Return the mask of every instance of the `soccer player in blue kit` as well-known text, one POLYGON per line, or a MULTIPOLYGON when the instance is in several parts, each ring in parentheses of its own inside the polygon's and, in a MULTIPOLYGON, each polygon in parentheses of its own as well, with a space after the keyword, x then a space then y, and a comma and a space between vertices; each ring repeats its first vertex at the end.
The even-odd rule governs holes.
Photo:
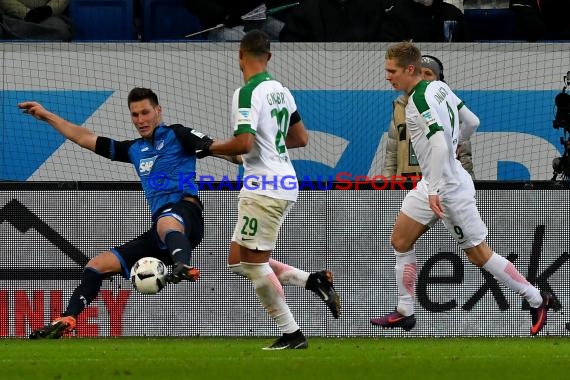
POLYGON ((131 268, 140 258, 150 256, 161 260, 168 265, 173 264, 172 272, 167 277, 168 282, 177 283, 183 280, 196 281, 200 271, 190 265, 192 250, 201 242, 204 233, 203 206, 198 196, 198 187, 190 173, 196 173, 196 154, 213 142, 211 138, 193 129, 179 124, 167 125, 162 121, 162 110, 157 96, 152 90, 144 88, 133 88, 128 95, 128 105, 132 121, 140 137, 134 140, 118 141, 105 137, 98 136, 90 130, 74 124, 49 111, 37 102, 26 101, 17 105, 23 112, 49 124, 61 134, 76 144, 109 159, 133 164, 141 182, 152 216, 152 226, 148 231, 127 243, 100 253, 89 261, 83 271, 80 284, 75 288, 64 313, 49 324, 31 333, 30 339, 47 338, 56 339, 76 328, 77 316, 98 296, 103 280, 117 273, 129 278, 131 268), (183 184, 180 180, 181 172, 185 174, 183 184))

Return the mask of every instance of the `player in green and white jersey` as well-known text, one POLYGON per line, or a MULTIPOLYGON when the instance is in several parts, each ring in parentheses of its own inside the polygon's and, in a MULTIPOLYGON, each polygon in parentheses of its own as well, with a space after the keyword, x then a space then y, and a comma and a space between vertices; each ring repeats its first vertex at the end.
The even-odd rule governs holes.
MULTIPOLYGON (((396 90, 406 92, 410 96, 405 110, 406 123, 423 176, 417 187, 406 195, 392 231, 391 241, 396 258, 395 272, 398 289, 398 303, 395 311, 378 318, 372 318, 370 323, 386 328, 400 327, 408 331, 415 327, 414 302, 416 275, 416 265, 415 242, 433 225, 441 219, 447 229, 465 252, 470 262, 488 271, 499 281, 525 298, 531 306, 532 325, 530 331, 532 335, 538 334, 546 322, 548 308, 558 310, 561 306, 553 294, 541 292, 524 278, 510 261, 492 251, 486 242, 487 229, 479 214, 476 206, 474 185, 470 175, 466 172, 456 158, 457 144, 459 137, 459 118, 463 103, 443 81, 429 82, 421 79, 421 51, 410 42, 402 42, 391 46, 387 49, 385 66, 386 78, 396 90)), ((462 130, 462 138, 469 138, 469 132, 462 130)))
POLYGON ((238 220, 233 234, 228 263, 234 273, 247 277, 253 284, 259 300, 284 334, 266 349, 272 350, 306 348, 308 343, 298 326, 285 300, 282 283, 303 286, 317 294, 327 305, 336 319, 340 313, 340 299, 333 286, 333 277, 330 271, 324 270, 310 274, 272 259, 271 254, 275 246, 280 228, 287 214, 296 201, 298 194, 298 181, 287 150, 305 146, 308 142, 308 135, 291 92, 267 72, 267 65, 271 57, 269 37, 263 32, 255 30, 246 34, 240 42, 239 61, 245 85, 234 92, 232 103, 232 114, 235 137, 226 141, 214 141, 205 153, 224 157, 240 155, 244 166, 243 188, 240 193, 238 205, 238 220))

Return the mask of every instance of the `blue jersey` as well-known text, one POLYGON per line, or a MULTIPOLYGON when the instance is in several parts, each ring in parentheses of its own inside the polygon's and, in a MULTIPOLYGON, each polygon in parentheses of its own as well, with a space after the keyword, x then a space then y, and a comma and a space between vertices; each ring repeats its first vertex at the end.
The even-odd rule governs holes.
POLYGON ((212 140, 207 136, 190 128, 177 124, 169 126, 161 124, 154 131, 152 140, 140 138, 134 140, 118 141, 103 137, 98 137, 96 147, 96 153, 114 161, 129 162, 133 164, 139 177, 154 220, 162 209, 179 201, 185 196, 197 196, 198 188, 195 182, 196 170, 196 152, 205 148, 212 140))

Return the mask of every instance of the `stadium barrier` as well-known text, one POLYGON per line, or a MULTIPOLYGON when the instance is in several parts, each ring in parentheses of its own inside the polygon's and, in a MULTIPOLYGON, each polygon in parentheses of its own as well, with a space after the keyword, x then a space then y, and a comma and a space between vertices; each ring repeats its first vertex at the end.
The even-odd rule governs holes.
MULTIPOLYGON (((306 335, 332 337, 355 336, 385 337, 394 336, 426 337, 479 336, 528 336, 530 325, 528 306, 519 296, 498 284, 490 274, 470 264, 440 222, 418 242, 417 327, 409 333, 381 330, 370 325, 369 318, 394 309, 397 293, 393 271, 395 260, 389 241, 391 228, 406 190, 376 190, 364 184, 359 190, 339 190, 336 183, 331 190, 301 190, 298 202, 285 222, 275 252, 275 258, 310 272, 326 268, 334 271, 336 287, 342 298, 342 317, 336 321, 329 315, 324 304, 313 294, 303 289, 285 286, 286 296, 293 313, 306 335)), ((0 337, 26 337, 32 329, 42 326, 61 312, 79 280, 82 269, 88 260, 101 251, 125 242, 149 228, 150 216, 139 184, 114 182, 0 182, 0 337)), ((194 252, 193 261, 201 270, 201 281, 168 286, 156 296, 138 294, 127 280, 116 276, 104 282, 101 294, 79 317, 77 336, 276 336, 278 331, 258 302, 250 284, 226 270, 226 256, 237 213, 237 190, 218 189, 223 191, 200 191, 205 207, 206 232, 203 242, 194 252)), ((564 308, 570 301, 568 238, 570 184, 566 182, 478 182, 477 195, 480 212, 489 229, 488 242, 494 250, 511 260, 526 278, 541 289, 555 292, 564 308)), ((567 316, 551 312, 545 334, 564 335, 567 316)))

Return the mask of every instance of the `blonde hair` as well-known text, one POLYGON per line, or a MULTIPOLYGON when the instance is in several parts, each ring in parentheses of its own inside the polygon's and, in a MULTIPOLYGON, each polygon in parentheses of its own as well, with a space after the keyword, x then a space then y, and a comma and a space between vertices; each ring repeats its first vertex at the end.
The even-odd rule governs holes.
POLYGON ((410 42, 404 41, 389 46, 384 57, 388 59, 394 60, 397 66, 403 68, 413 65, 415 74, 420 74, 421 70, 421 61, 422 55, 420 50, 410 42))

